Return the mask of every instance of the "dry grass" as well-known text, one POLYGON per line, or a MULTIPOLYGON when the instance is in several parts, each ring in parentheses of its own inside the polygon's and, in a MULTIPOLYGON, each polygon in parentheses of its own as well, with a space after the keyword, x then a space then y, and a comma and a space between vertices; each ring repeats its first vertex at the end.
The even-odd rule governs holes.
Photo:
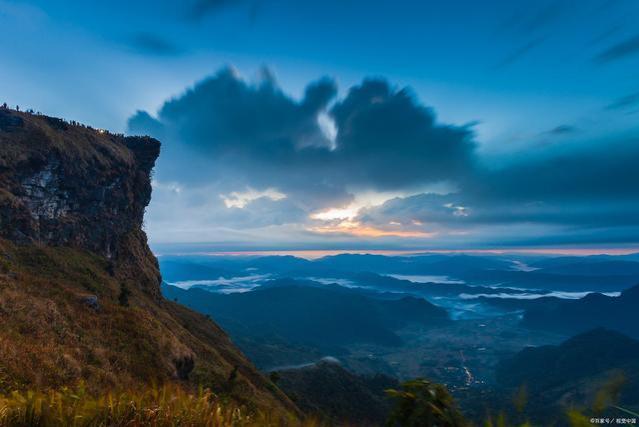
POLYGON ((194 391, 201 385, 239 405, 255 412, 269 410, 280 414, 291 413, 299 415, 296 407, 266 378, 257 372, 218 327, 204 316, 162 299, 149 292, 150 285, 142 282, 154 280, 153 258, 143 253, 126 258, 133 264, 119 263, 112 272, 107 261, 90 253, 68 248, 56 247, 18 246, 0 238, 0 325, 0 395, 15 391, 59 389, 82 382, 90 394, 97 395, 106 390, 124 390, 137 389, 153 382, 160 384, 178 382, 188 390, 194 391), (177 377, 176 362, 185 357, 194 357, 195 365, 187 380, 177 377), (120 304, 118 298, 122 285, 126 285, 131 293, 127 306, 120 304), (88 295, 98 296, 99 311, 87 306, 81 299, 88 295), (235 376, 230 375, 238 366, 235 376))
MULTIPOLYGON (((117 393, 111 393, 98 397, 93 397, 81 386, 75 389, 64 388, 46 393, 36 392, 16 392, 4 397, 0 397, 0 427, 18 426, 43 427, 71 426, 75 427, 96 426, 234 426, 301 426, 295 419, 278 418, 267 413, 250 414, 238 406, 222 402, 208 390, 201 390, 195 394, 190 394, 175 384, 161 387, 151 387, 139 392, 128 391, 117 393)), ((303 426, 314 427, 316 423, 308 420, 303 426)))

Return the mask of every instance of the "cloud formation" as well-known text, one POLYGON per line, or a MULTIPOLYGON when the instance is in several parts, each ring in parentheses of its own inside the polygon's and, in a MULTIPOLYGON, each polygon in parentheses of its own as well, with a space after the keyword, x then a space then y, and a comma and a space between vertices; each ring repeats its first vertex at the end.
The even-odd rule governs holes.
POLYGON ((462 183, 458 191, 445 194, 423 194, 392 199, 381 205, 366 210, 362 215, 366 224, 392 224, 403 223, 413 228, 418 224, 442 235, 463 236, 468 242, 478 238, 483 244, 519 245, 585 243, 636 243, 639 239, 639 200, 636 196, 636 187, 639 182, 639 171, 633 165, 639 163, 639 138, 620 138, 596 143, 579 142, 560 147, 551 146, 535 151, 529 149, 498 167, 477 169, 472 179, 462 183))
POLYGON ((346 97, 330 110, 337 129, 336 149, 331 153, 338 168, 337 173, 344 175, 343 183, 365 187, 373 185, 375 189, 386 190, 405 188, 445 180, 454 180, 468 173, 473 167, 475 144, 472 131, 469 127, 462 127, 437 123, 433 110, 418 103, 408 88, 398 90, 390 86, 388 81, 381 80, 365 80, 362 84, 351 89, 346 97))
POLYGON ((249 230, 266 230, 295 239, 401 239, 450 245, 530 244, 549 240, 547 235, 552 232, 557 243, 581 240, 601 241, 609 234, 613 240, 639 240, 639 202, 636 197, 636 186, 639 181, 639 139, 626 135, 602 141, 577 140, 583 134, 570 125, 559 126, 546 133, 562 136, 561 144, 530 145, 498 161, 481 155, 471 127, 439 123, 432 108, 425 106, 409 89, 396 87, 384 79, 366 79, 339 97, 336 83, 328 77, 309 83, 299 100, 283 92, 271 72, 264 69, 255 83, 246 81, 228 67, 164 103, 156 115, 141 111, 129 119, 130 132, 150 134, 163 141, 163 152, 157 167, 157 180, 149 222, 165 228, 183 228, 188 235, 211 241, 222 232, 250 239, 249 230))
POLYGON ((470 128, 437 123, 432 110, 418 103, 409 90, 393 88, 386 80, 367 80, 350 90, 343 100, 335 100, 337 90, 334 80, 323 78, 309 84, 301 100, 296 100, 283 93, 270 73, 265 70, 257 84, 243 81, 232 69, 226 69, 197 84, 180 96, 165 103, 155 117, 146 112, 139 112, 128 121, 131 133, 148 133, 165 142, 165 153, 158 169, 159 179, 201 185, 215 182, 225 190, 237 191, 249 186, 259 191, 270 187, 295 196, 311 209, 321 208, 328 203, 349 201, 351 189, 393 190, 417 187, 433 182, 454 179, 468 173, 473 166, 475 145, 470 128))

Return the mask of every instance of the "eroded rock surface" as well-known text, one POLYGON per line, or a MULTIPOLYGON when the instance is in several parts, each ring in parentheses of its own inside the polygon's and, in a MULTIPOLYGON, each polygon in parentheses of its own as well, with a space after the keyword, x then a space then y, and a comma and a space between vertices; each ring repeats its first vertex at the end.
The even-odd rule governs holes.
POLYGON ((60 132, 60 124, 52 127, 51 118, 20 113, 0 108, 0 185, 3 190, 0 195, 0 235, 16 242, 32 241, 53 245, 68 245, 87 249, 110 258, 116 256, 121 239, 130 232, 141 228, 145 208, 151 197, 150 172, 159 153, 160 144, 157 140, 146 137, 129 137, 109 134, 81 126, 66 125, 64 132, 60 132))

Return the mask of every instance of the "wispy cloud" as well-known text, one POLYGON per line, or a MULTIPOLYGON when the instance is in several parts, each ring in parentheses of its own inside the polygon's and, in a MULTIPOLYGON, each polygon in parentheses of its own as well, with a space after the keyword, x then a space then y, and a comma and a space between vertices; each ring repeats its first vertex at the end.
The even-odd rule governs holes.
POLYGON ((550 1, 538 8, 538 3, 532 2, 522 2, 525 6, 515 12, 506 20, 501 23, 500 30, 508 30, 529 35, 541 29, 549 27, 553 23, 564 13, 564 3, 560 1, 550 1))
POLYGON ((140 53, 161 56, 171 56, 183 53, 183 49, 182 49, 173 43, 157 35, 149 33, 137 33, 130 38, 130 44, 132 48, 140 53))
POLYGON ((563 5, 561 1, 555 1, 548 4, 541 9, 528 20, 523 27, 524 31, 531 32, 548 25, 562 14, 563 10, 563 5))
POLYGON ((543 134, 548 135, 561 136, 571 134, 578 132, 578 128, 572 125, 564 124, 555 127, 543 133, 543 134))
POLYGON ((610 104, 606 106, 606 110, 620 110, 630 108, 639 105, 639 91, 619 98, 610 104))
POLYGON ((497 64, 495 68, 500 69, 508 66, 518 61, 527 55, 531 51, 543 42, 547 38, 544 36, 533 39, 521 46, 509 54, 501 61, 497 64))
POLYGON ((194 20, 198 20, 209 14, 216 12, 226 7, 241 3, 241 0, 196 0, 192 6, 188 16, 189 19, 194 20))
POLYGON ((608 39, 619 32, 623 27, 622 25, 616 25, 601 33, 594 37, 589 41, 589 45, 592 46, 596 45, 608 39))
POLYGON ((601 64, 604 64, 616 61, 639 53, 639 34, 613 45, 600 53, 594 58, 594 62, 601 64))

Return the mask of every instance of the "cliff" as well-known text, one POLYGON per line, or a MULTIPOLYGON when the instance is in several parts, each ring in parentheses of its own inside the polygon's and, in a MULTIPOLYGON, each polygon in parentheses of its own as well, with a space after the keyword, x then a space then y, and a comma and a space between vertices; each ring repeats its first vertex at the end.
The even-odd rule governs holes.
POLYGON ((160 293, 161 278, 156 260, 148 247, 142 227, 144 211, 151 197, 151 172, 160 151, 160 142, 151 138, 116 135, 54 118, 0 109, 0 326, 0 392, 29 388, 46 389, 84 382, 90 390, 145 386, 151 383, 180 382, 187 388, 203 385, 248 407, 268 409, 281 414, 297 414, 297 409, 279 390, 256 370, 214 322, 177 304, 163 299, 160 293))
POLYGON ((160 142, 151 138, 117 136, 79 126, 71 126, 61 120, 48 117, 19 114, 5 109, 0 111, 0 184, 2 191, 0 202, 0 223, 3 237, 20 242, 35 242, 51 245, 65 245, 86 249, 109 258, 116 256, 119 245, 126 234, 140 229, 145 208, 151 199, 150 174, 160 150, 160 142))

